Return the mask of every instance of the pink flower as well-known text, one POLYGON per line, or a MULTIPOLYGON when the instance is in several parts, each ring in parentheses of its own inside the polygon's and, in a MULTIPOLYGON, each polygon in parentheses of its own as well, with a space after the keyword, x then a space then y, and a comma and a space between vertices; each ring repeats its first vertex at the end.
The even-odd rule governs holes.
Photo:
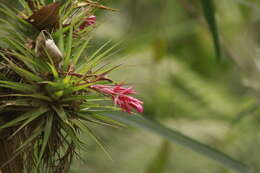
POLYGON ((86 27, 87 27, 96 23, 96 16, 92 15, 90 16, 85 18, 83 23, 79 26, 79 29, 82 30, 86 27))
POLYGON ((107 85, 92 85, 91 88, 101 93, 111 96, 115 104, 119 106, 125 112, 132 113, 132 109, 134 109, 139 112, 143 112, 143 105, 142 107, 143 102, 131 96, 128 95, 133 94, 137 93, 131 88, 127 88, 123 87, 120 85, 111 86, 107 85))

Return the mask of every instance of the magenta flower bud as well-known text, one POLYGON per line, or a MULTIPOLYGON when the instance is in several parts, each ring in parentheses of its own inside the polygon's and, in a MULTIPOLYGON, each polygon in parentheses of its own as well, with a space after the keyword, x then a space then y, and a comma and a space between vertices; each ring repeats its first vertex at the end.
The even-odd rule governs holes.
POLYGON ((79 29, 82 30, 87 27, 96 23, 96 16, 92 15, 90 16, 85 18, 83 23, 79 26, 79 29))
POLYGON ((119 105, 119 107, 121 107, 124 112, 126 112, 131 113, 132 108, 139 112, 143 112, 143 105, 142 107, 143 102, 131 96, 125 95, 120 95, 118 96, 114 96, 112 97, 114 101, 115 104, 119 105))
POLYGON ((97 91, 107 95, 112 95, 117 94, 113 91, 112 86, 102 85, 92 85, 91 88, 96 90, 97 91))
POLYGON ((123 87, 120 85, 111 86, 107 85, 92 85, 91 88, 103 94, 111 96, 115 104, 119 106, 124 112, 132 113, 132 109, 134 109, 138 112, 143 112, 143 105, 142 107, 143 102, 131 96, 128 95, 133 94, 137 93, 131 88, 127 88, 123 87))

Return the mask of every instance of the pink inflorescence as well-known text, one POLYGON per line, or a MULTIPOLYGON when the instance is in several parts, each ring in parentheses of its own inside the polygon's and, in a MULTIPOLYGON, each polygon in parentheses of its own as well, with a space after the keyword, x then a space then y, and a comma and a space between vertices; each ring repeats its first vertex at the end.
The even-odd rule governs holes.
POLYGON ((96 16, 92 15, 90 16, 85 18, 83 23, 79 26, 79 29, 82 30, 86 27, 87 27, 96 23, 96 16))
POLYGON ((142 107, 143 102, 131 96, 128 95, 137 93, 131 88, 126 88, 121 86, 123 85, 112 85, 114 86, 108 85, 92 85, 91 88, 101 93, 111 96, 115 104, 116 104, 125 112, 132 113, 132 109, 134 109, 139 112, 143 112, 143 105, 142 107))

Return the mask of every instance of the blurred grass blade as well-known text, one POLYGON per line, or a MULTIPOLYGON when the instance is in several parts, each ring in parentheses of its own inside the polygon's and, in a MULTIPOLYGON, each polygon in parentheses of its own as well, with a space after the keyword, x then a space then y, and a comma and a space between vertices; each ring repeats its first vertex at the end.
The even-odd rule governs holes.
POLYGON ((217 58, 220 58, 221 56, 221 50, 220 46, 219 35, 218 31, 217 24, 215 16, 215 12, 214 1, 212 0, 201 0, 201 2, 203 10, 204 16, 207 22, 211 33, 213 38, 215 49, 216 54, 217 58))
POLYGON ((149 163, 146 173, 164 173, 166 168, 166 166, 169 160, 170 152, 170 143, 168 141, 164 141, 161 146, 158 153, 157 152, 156 157, 153 158, 151 163, 149 163))
POLYGON ((235 119, 231 122, 233 125, 237 124, 244 118, 250 115, 250 116, 257 112, 259 107, 257 104, 254 104, 250 105, 247 107, 243 109, 236 115, 235 114, 235 119))
POLYGON ((128 116, 130 115, 114 114, 105 114, 102 116, 108 117, 112 119, 126 124, 137 128, 143 129, 158 135, 170 141, 181 145, 184 146, 209 158, 216 161, 221 164, 227 168, 231 169, 239 173, 251 173, 252 170, 250 168, 239 161, 235 160, 229 156, 207 145, 193 139, 183 134, 176 130, 172 129, 170 129, 158 123, 154 122, 153 122, 138 115, 134 115, 128 116))

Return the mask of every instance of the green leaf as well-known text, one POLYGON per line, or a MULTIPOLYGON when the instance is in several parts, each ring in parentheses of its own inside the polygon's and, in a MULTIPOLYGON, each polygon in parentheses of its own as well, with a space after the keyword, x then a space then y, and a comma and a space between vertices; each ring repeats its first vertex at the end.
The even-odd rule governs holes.
POLYGON ((58 22, 60 23, 59 28, 61 28, 57 31, 58 35, 58 46, 61 52, 64 53, 64 35, 63 30, 62 21, 58 22))
POLYGON ((4 96, 8 96, 12 97, 10 96, 19 97, 29 97, 42 100, 49 101, 49 102, 52 101, 50 98, 44 95, 40 94, 7 94, 5 95, 1 95, 4 96))
POLYGON ((49 63, 48 64, 55 79, 58 79, 59 77, 59 75, 54 65, 53 65, 49 63))
POLYGON ((84 144, 79 138, 78 134, 73 126, 67 123, 63 123, 61 124, 62 128, 67 136, 69 136, 74 145, 79 149, 84 149, 84 144))
POLYGON ((39 126, 33 131, 31 136, 25 141, 20 145, 22 146, 19 146, 16 150, 16 152, 23 150, 25 147, 26 149, 26 146, 30 144, 36 137, 40 135, 40 134, 44 129, 42 127, 42 123, 41 125, 37 125, 39 126))
POLYGON ((38 107, 38 104, 37 103, 33 103, 31 102, 27 99, 18 99, 14 100, 1 100, 0 103, 0 111, 3 107, 4 108, 8 106, 20 106, 25 107, 23 106, 35 107, 37 105, 38 107))
POLYGON ((18 0, 21 4, 28 14, 28 15, 32 15, 33 12, 32 11, 28 5, 27 1, 26 3, 25 0, 18 0))
MULTIPOLYGON (((28 54, 33 52, 25 46, 24 43, 21 42, 13 38, 4 37, 6 38, 4 38, 8 43, 9 41, 9 43, 13 48, 18 50, 22 52, 23 53, 25 53, 25 55, 29 55, 30 57, 30 54, 28 54)), ((20 40, 21 38, 21 40, 24 39, 26 39, 21 36, 20 40)))
POLYGON ((80 48, 78 48, 77 52, 76 52, 74 57, 73 58, 73 64, 75 64, 76 65, 80 56, 81 56, 83 52, 86 48, 88 44, 90 39, 87 40, 86 39, 80 48))
POLYGON ((17 17, 15 13, 13 12, 15 11, 13 11, 5 5, 2 3, 0 5, 1 5, 0 10, 1 11, 8 16, 14 19, 17 19, 17 17))
POLYGON ((76 100, 81 100, 81 99, 89 101, 104 101, 111 100, 111 99, 104 97, 99 96, 101 95, 78 95, 74 96, 71 96, 62 98, 61 101, 64 102, 68 102, 76 100))
POLYGON ((7 123, 3 124, 5 125, 0 126, 0 130, 2 130, 2 129, 17 125, 18 124, 23 121, 32 118, 30 117, 38 116, 48 111, 48 108, 46 107, 39 107, 41 108, 34 109, 23 114, 18 116, 16 119, 12 120, 7 123))
POLYGON ((68 66, 70 62, 71 52, 72 48, 73 34, 73 28, 74 24, 72 23, 70 27, 69 33, 66 44, 67 45, 66 50, 66 54, 63 65, 64 65, 63 69, 66 70, 67 70, 68 66))
POLYGON ((60 1, 64 3, 60 9, 59 14, 60 17, 61 15, 61 21, 63 21, 70 17, 70 16, 72 13, 74 9, 74 6, 72 5, 71 4, 73 0, 61 0, 63 1, 60 1))
POLYGON ((77 126, 83 131, 89 134, 100 147, 108 157, 109 158, 112 160, 111 156, 110 155, 106 149, 103 145, 98 137, 94 134, 92 130, 79 120, 75 119, 71 120, 73 123, 74 124, 77 126))
POLYGON ((115 47, 119 45, 119 43, 116 44, 106 50, 102 53, 96 56, 92 55, 89 59, 87 63, 83 69, 84 70, 79 71, 82 73, 86 73, 87 72, 93 67, 97 66, 102 59, 107 56, 108 56, 108 55, 115 47))
POLYGON ((32 56, 33 52, 31 50, 24 46, 24 43, 18 41, 12 38, 5 37, 3 40, 11 46, 14 50, 13 50, 7 53, 11 55, 12 55, 17 58, 21 60, 30 70, 36 72, 34 66, 35 66, 40 69, 42 69, 41 65, 39 64, 35 61, 35 57, 32 56), (18 51, 15 51, 16 50, 18 51))
POLYGON ((37 88, 34 86, 27 84, 15 82, 7 81, 0 80, 0 87, 2 87, 12 89, 18 91, 20 91, 26 93, 31 93, 36 92, 37 88))
MULTIPOLYGON (((88 61, 89 61, 93 60, 105 47, 112 41, 108 41, 105 43, 92 54, 88 59, 88 61)), ((82 72, 83 73, 89 70, 89 66, 88 65, 87 70, 85 66, 87 66, 85 64, 81 66, 83 68, 79 70, 80 74, 82 72)), ((103 55, 105 53, 104 51, 103 55)))
POLYGON ((46 4, 45 0, 39 0, 42 5, 43 3, 44 7, 46 4))
POLYGON ((123 125, 118 123, 118 122, 110 120, 109 118, 109 120, 105 120, 99 119, 94 117, 94 115, 88 116, 84 114, 78 114, 79 118, 80 119, 84 121, 90 122, 96 124, 104 126, 107 126, 115 128, 120 128, 124 127, 123 125))
POLYGON ((31 114, 30 118, 29 118, 15 131, 10 137, 10 138, 14 136, 16 134, 27 125, 40 116, 45 113, 50 109, 48 108, 44 109, 40 109, 31 114))
POLYGON ((204 16, 207 22, 213 38, 215 49, 216 55, 219 59, 221 56, 221 51, 219 37, 218 31, 217 24, 215 17, 215 10, 214 1, 212 0, 201 0, 202 8, 203 8, 204 16))
POLYGON ((17 157, 22 153, 24 149, 26 149, 27 146, 30 145, 31 142, 34 141, 35 138, 39 136, 43 129, 42 130, 41 125, 39 125, 33 132, 31 136, 22 143, 21 146, 18 147, 15 152, 13 156, 6 162, 2 165, 0 166, 4 167, 14 160, 17 157))
MULTIPOLYGON (((23 19, 17 16, 17 12, 16 14, 17 10, 15 9, 11 9, 2 3, 0 3, 1 7, 0 6, 0 11, 1 11, 8 16, 15 20, 16 20, 16 24, 18 22, 21 24, 25 25, 30 28, 31 25, 23 19)), ((20 27, 19 29, 21 29, 20 27)))
POLYGON ((158 135, 174 143, 176 143, 188 148, 205 156, 211 159, 216 161, 221 164, 225 167, 233 170, 239 173, 251 173, 252 170, 247 166, 239 161, 236 160, 218 150, 200 142, 189 137, 185 135, 174 129, 170 129, 156 122, 153 122, 138 115, 106 114, 102 116, 108 117, 112 119, 126 124, 137 128, 143 129, 158 135))
POLYGON ((65 122, 67 122, 68 117, 67 116, 65 111, 63 107, 59 106, 52 106, 52 107, 55 111, 57 114, 61 119, 62 120, 65 122))
POLYGON ((76 91, 77 91, 85 89, 88 89, 88 87, 95 84, 96 83, 87 83, 82 85, 76 86, 73 88, 74 93, 76 91))
POLYGON ((49 140, 50 135, 51 135, 53 120, 53 116, 51 113, 47 118, 47 119, 44 131, 44 135, 42 143, 42 145, 38 160, 36 165, 36 169, 38 167, 41 162, 42 157, 45 151, 47 144, 49 140))
POLYGON ((11 61, 2 53, 0 53, 1 56, 8 62, 10 66, 16 73, 22 77, 23 77, 29 81, 35 81, 39 82, 44 80, 43 79, 36 75, 24 69, 19 67, 11 61))
POLYGON ((16 53, 15 51, 11 53, 10 54, 14 56, 23 62, 24 62, 24 63, 31 71, 36 72, 35 68, 33 67, 37 67, 42 69, 42 68, 39 64, 34 61, 32 56, 25 55, 25 56, 19 53, 16 53))

